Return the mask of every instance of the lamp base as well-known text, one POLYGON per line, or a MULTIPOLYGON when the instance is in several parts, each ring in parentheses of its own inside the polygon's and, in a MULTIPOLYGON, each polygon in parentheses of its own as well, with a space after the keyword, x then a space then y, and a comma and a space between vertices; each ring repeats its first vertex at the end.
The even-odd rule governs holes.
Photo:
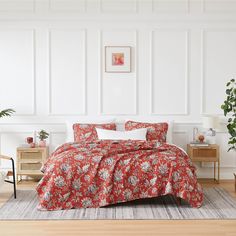
POLYGON ((216 144, 216 136, 207 136, 206 134, 205 139, 206 137, 206 142, 210 144, 216 144))

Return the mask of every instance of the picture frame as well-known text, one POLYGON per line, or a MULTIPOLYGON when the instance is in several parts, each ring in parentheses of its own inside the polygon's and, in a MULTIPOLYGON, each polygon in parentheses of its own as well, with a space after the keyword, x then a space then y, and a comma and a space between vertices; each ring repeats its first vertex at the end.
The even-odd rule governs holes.
POLYGON ((129 46, 105 46, 105 72, 108 73, 130 73, 131 71, 131 47, 129 46))

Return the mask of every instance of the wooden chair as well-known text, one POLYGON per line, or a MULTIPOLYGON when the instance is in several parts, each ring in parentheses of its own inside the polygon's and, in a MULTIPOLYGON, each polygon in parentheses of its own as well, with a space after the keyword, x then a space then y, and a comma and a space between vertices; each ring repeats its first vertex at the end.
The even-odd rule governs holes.
POLYGON ((5 179, 4 181, 8 183, 13 184, 14 196, 15 199, 16 197, 16 186, 15 171, 15 167, 13 158, 7 156, 1 155, 0 154, 0 159, 7 160, 11 161, 12 165, 12 171, 8 171, 7 176, 13 176, 13 181, 7 180, 5 179))

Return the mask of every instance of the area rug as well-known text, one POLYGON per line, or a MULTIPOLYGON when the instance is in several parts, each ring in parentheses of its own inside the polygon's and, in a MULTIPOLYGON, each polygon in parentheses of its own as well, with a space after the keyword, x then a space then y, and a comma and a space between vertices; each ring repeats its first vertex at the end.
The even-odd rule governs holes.
POLYGON ((159 220, 170 219, 174 219, 178 220, 183 219, 236 219, 236 200, 229 195, 223 188, 209 188, 204 190, 204 202, 202 207, 197 209, 191 207, 183 201, 180 206, 177 205, 175 199, 169 195, 162 197, 133 201, 128 203, 118 204, 101 208, 74 209, 58 211, 40 211, 36 209, 38 203, 36 191, 32 190, 17 190, 17 200, 12 197, 0 208, 0 220, 73 220, 78 219, 83 220, 106 219, 126 219, 130 220, 135 219, 146 219, 151 220, 155 219, 159 220))

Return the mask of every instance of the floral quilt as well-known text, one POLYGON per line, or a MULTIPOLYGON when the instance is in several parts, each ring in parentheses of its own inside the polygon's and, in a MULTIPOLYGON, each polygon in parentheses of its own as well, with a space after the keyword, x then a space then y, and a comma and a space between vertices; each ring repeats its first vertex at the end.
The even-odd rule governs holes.
POLYGON ((39 202, 38 209, 43 210, 56 210, 76 208, 95 208, 142 198, 150 198, 170 194, 185 200, 193 207, 200 207, 203 201, 203 194, 201 186, 197 182, 195 168, 186 153, 181 149, 175 146, 164 143, 160 146, 156 141, 117 141, 106 140, 102 141, 66 143, 61 146, 50 156, 45 164, 42 168, 44 175, 37 187, 39 202))

